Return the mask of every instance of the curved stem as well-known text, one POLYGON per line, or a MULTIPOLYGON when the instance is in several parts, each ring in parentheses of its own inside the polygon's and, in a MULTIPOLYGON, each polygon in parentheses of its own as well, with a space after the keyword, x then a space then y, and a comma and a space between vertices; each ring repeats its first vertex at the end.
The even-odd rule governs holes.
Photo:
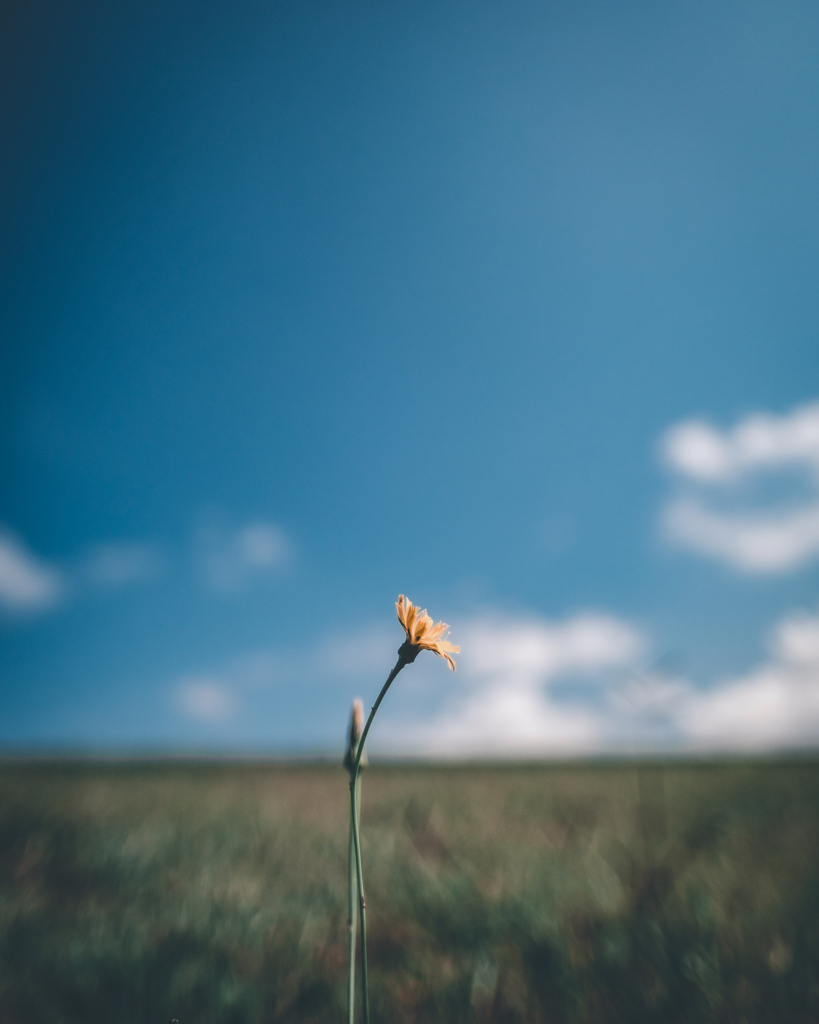
POLYGON ((353 830, 353 837, 357 876, 361 930, 362 989, 364 1024, 369 1024, 369 996, 366 939, 366 908, 361 858, 358 812, 358 774, 365 741, 375 715, 389 687, 401 669, 409 662, 400 652, 398 661, 385 682, 373 706, 358 744, 355 758, 350 775, 351 807, 351 826, 353 830))
POLYGON ((387 691, 394 680, 398 673, 408 661, 401 653, 397 662, 387 679, 380 692, 372 708, 361 737, 359 741, 352 772, 354 778, 357 778, 360 763, 364 748, 366 738, 370 729, 373 719, 387 691))

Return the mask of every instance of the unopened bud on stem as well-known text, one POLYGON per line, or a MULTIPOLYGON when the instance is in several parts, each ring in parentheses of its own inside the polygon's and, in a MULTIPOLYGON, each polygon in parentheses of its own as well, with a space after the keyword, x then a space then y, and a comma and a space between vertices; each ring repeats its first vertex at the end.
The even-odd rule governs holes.
MULTIPOLYGON (((352 772, 358 747, 364 727, 365 720, 363 702, 357 697, 352 704, 347 746, 343 762, 345 769, 352 772)), ((365 766, 367 762, 366 750, 361 753, 360 766, 365 766)))

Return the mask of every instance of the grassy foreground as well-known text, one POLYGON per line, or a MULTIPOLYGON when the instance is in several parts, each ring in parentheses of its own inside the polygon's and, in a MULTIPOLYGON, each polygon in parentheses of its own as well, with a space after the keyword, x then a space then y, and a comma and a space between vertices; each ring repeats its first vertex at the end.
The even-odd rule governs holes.
MULTIPOLYGON (((378 1022, 595 1022, 771 1022, 795 1024, 819 1021, 819 760, 769 763, 484 767, 371 767, 364 773, 362 840, 368 902, 373 1021, 378 1022)), ((266 1022, 341 1022, 345 1019, 347 776, 342 767, 203 764, 5 764, 0 767, 0 1024, 165 1024, 173 1016, 183 1024, 266 1022)))

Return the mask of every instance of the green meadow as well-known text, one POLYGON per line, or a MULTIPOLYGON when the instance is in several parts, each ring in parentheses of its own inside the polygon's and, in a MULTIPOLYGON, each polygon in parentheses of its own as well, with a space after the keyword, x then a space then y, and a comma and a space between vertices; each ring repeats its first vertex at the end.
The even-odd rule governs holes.
MULTIPOLYGON (((716 1022, 798 1024, 819 1021, 819 760, 471 766, 373 766, 363 773, 362 841, 368 913, 373 1024, 476 1022, 599 1024, 655 1022, 716 1022)), ((348 781, 341 766, 313 764, 6 762, 0 766, 0 1024, 207 1024, 345 1021, 348 781)))

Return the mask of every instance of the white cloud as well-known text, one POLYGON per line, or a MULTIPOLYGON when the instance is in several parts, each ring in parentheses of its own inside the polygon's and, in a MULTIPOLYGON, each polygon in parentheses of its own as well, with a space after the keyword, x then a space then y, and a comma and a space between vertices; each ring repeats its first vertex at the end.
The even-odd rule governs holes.
POLYGON ((759 751, 812 746, 819 742, 819 616, 801 613, 784 618, 776 627, 772 641, 770 660, 745 676, 719 684, 709 691, 689 693, 676 712, 677 725, 688 746, 713 750, 736 750, 759 751))
POLYGON ((675 543, 749 573, 766 574, 788 572, 800 568, 819 553, 819 402, 798 408, 781 417, 758 413, 741 420, 732 430, 720 431, 703 421, 689 421, 674 426, 660 442, 663 459, 687 487, 687 491, 669 502, 663 513, 664 534, 675 543), (741 484, 751 482, 767 471, 798 470, 813 495, 795 506, 791 505, 768 511, 744 507, 728 511, 713 502, 741 484), (698 486, 703 493, 696 493, 691 489, 698 486))
POLYGON ((699 499, 687 497, 672 501, 665 510, 664 523, 668 536, 678 543, 702 554, 716 558, 750 573, 776 573, 797 569, 819 551, 819 503, 798 510, 775 515, 728 513, 710 510, 699 499))
POLYGON ((0 526, 0 607, 10 611, 34 613, 48 610, 68 596, 75 596, 85 582, 108 590, 157 576, 162 570, 162 555, 155 546, 136 542, 120 542, 102 543, 92 546, 84 555, 65 564, 59 569, 31 553, 22 541, 0 526))
POLYGON ((197 533, 197 561, 200 574, 208 588, 221 593, 237 592, 246 588, 253 578, 279 569, 292 555, 292 545, 283 530, 274 523, 256 521, 233 531, 212 523, 204 526, 197 533))
POLYGON ((55 568, 31 553, 22 542, 6 531, 0 529, 0 606, 12 612, 35 612, 44 610, 54 605, 62 597, 65 588, 62 574, 55 568))
POLYGON ((385 676, 397 659, 397 651, 405 636, 399 627, 366 626, 357 630, 340 634, 333 633, 328 635, 319 643, 315 657, 317 669, 325 674, 360 677, 376 677, 383 672, 385 676))
POLYGON ((259 650, 244 654, 224 662, 211 671, 195 672, 184 676, 171 686, 171 695, 177 710, 183 717, 213 723, 225 722, 234 716, 249 694, 277 684, 295 684, 299 682, 302 659, 270 650, 259 650))
POLYGON ((671 428, 662 441, 662 450, 667 464, 681 474, 702 481, 731 481, 748 472, 764 468, 778 468, 789 464, 804 467, 819 475, 819 402, 794 409, 790 414, 779 417, 768 414, 753 414, 740 421, 732 430, 722 432, 699 420, 688 421, 671 428))
POLYGON ((137 542, 112 542, 95 545, 87 554, 82 570, 84 575, 95 585, 108 588, 116 588, 132 583, 153 579, 162 572, 162 559, 159 550, 153 545, 137 542))
POLYGON ((597 680, 633 662, 645 645, 640 633, 633 625, 609 615, 587 613, 558 622, 536 619, 484 618, 460 624, 456 638, 462 647, 457 676, 440 681, 451 690, 451 697, 441 712, 409 725, 390 718, 380 732, 392 750, 448 757, 534 756, 596 752, 611 742, 613 719, 600 700, 561 700, 553 692, 553 684, 569 677, 597 680))
POLYGON ((206 676, 192 676, 181 680, 176 688, 176 703, 179 710, 184 716, 203 722, 216 723, 229 719, 235 712, 235 699, 231 688, 222 679, 206 676))

